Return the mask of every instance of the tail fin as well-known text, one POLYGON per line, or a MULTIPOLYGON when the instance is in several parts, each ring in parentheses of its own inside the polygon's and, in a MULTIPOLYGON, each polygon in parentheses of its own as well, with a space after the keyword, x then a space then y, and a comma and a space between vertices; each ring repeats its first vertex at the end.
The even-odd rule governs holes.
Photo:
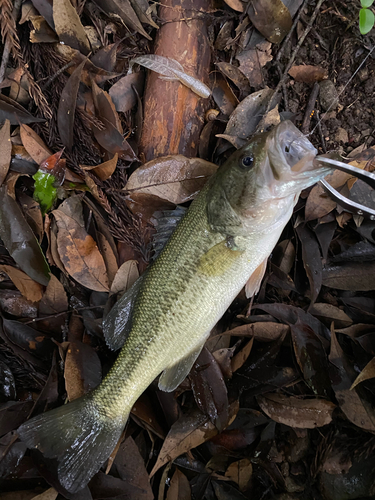
POLYGON ((58 479, 62 486, 70 493, 74 493, 85 487, 94 474, 98 471, 113 450, 121 435, 126 421, 127 415, 115 418, 110 417, 103 412, 90 395, 78 399, 68 404, 38 416, 20 426, 18 433, 21 440, 30 448, 36 448, 47 458, 55 458, 58 462, 58 479))

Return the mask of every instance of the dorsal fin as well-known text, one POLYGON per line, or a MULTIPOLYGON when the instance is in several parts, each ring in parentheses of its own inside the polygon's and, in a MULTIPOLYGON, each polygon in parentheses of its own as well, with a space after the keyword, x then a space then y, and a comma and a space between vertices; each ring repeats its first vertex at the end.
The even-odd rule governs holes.
POLYGON ((156 229, 156 233, 153 235, 152 242, 152 248, 154 252, 152 260, 155 260, 176 228, 178 224, 187 211, 187 208, 181 206, 177 206, 174 210, 170 210, 158 211, 153 214, 153 218, 151 220, 154 225, 156 229))
POLYGON ((113 350, 118 350, 123 346, 131 330, 131 318, 134 304, 139 291, 142 285, 146 272, 138 278, 129 290, 128 289, 112 308, 108 314, 103 320, 103 331, 106 343, 113 350))

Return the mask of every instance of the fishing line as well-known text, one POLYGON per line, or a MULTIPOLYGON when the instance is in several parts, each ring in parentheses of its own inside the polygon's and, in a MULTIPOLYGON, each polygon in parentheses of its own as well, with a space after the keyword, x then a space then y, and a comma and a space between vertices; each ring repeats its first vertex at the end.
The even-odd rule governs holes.
MULTIPOLYGON (((343 88, 338 94, 329 107, 324 114, 328 113, 337 102, 339 98, 346 89, 351 82, 370 56, 375 49, 375 44, 363 60, 359 65, 355 71, 351 76, 348 81, 343 88)), ((307 134, 306 133, 306 137, 312 135, 323 120, 324 119, 320 118, 315 126, 312 130, 312 131, 307 134)))

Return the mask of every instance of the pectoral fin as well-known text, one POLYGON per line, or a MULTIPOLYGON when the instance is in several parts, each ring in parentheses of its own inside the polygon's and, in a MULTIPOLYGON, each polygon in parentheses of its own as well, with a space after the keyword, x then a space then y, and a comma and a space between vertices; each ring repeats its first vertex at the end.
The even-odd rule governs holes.
POLYGON ((199 271, 203 274, 209 276, 219 276, 225 273, 241 255, 243 251, 232 248, 228 243, 228 239, 223 241, 215 245, 206 252, 201 258, 199 262, 199 271))
POLYGON ((256 268, 256 269, 252 274, 245 285, 245 289, 246 297, 249 298, 258 293, 266 270, 268 257, 256 268))
POLYGON ((177 363, 165 369, 161 375, 159 379, 158 388, 166 392, 171 392, 175 390, 182 382, 187 376, 191 370, 193 365, 200 353, 203 347, 206 337, 204 341, 187 354, 184 358, 180 359, 177 363))

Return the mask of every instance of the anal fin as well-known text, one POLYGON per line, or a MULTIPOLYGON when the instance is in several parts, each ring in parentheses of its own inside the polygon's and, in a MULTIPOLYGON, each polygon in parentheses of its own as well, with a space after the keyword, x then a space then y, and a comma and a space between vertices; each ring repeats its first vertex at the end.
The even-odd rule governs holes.
POLYGON ((173 365, 165 369, 161 375, 159 379, 158 386, 160 390, 167 392, 171 392, 175 390, 182 382, 188 375, 193 365, 200 353, 203 347, 206 337, 205 337, 203 342, 201 343, 188 353, 188 354, 173 365))

